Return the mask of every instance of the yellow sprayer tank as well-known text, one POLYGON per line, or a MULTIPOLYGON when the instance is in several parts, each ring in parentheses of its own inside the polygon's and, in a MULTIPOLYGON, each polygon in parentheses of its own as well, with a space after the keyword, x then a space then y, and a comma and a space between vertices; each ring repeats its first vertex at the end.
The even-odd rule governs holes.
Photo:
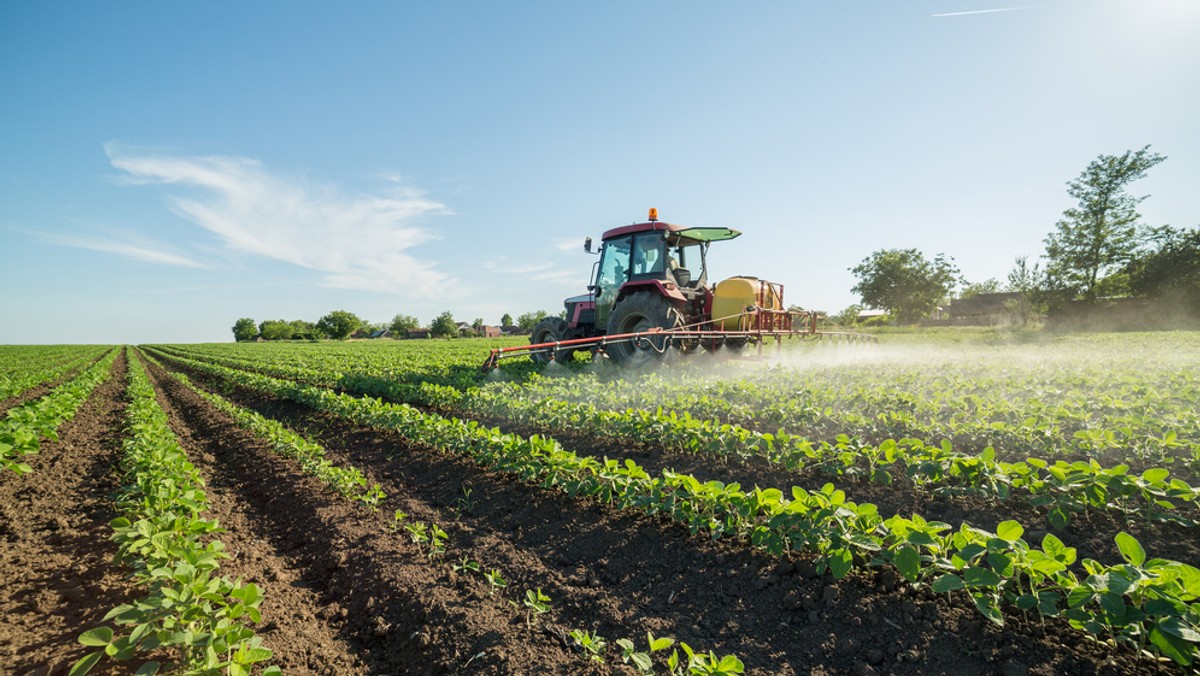
POLYGON ((745 276, 735 276, 719 282, 714 289, 712 317, 716 323, 716 328, 726 330, 748 330, 752 328, 753 317, 747 316, 728 317, 744 313, 747 307, 758 307, 770 310, 783 310, 782 294, 780 287, 755 277, 745 276))

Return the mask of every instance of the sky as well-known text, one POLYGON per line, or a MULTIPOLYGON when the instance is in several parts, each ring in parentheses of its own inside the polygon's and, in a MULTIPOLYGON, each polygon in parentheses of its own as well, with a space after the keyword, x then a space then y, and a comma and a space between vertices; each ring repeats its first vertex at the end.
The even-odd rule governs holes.
POLYGON ((1146 225, 1200 226, 1200 0, 979 0, 479 2, 44 2, 12 0, 0 11, 0 344, 230 342, 237 318, 315 320, 339 308, 376 323, 407 313, 427 323, 447 309, 461 322, 561 308, 563 298, 585 292, 594 259, 581 244, 612 227, 645 220, 650 206, 672 224, 733 227, 744 234, 709 251, 710 279, 749 274, 783 284, 785 303, 834 313, 857 301, 851 269, 877 249, 908 248, 951 257, 967 281, 1004 280, 1019 255, 1037 259, 1063 210, 1074 205, 1065 188, 1094 158, 1149 146, 1169 158, 1131 186, 1146 225))

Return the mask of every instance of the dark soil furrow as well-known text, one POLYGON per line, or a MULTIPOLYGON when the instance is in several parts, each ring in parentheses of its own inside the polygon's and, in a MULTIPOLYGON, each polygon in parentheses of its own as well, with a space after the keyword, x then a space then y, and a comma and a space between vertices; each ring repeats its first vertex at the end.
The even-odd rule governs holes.
POLYGON ((1138 670, 1125 653, 1106 666, 1110 653, 1081 641, 1079 634, 1058 623, 1032 627, 1022 618, 1000 630, 958 599, 951 603, 907 586, 891 571, 867 572, 836 582, 815 575, 811 565, 799 557, 774 559, 737 543, 709 541, 674 524, 533 488, 387 433, 362 429, 296 404, 239 389, 225 394, 239 403, 297 429, 380 480, 388 493, 404 494, 444 515, 471 490, 474 506, 459 509, 452 533, 456 547, 476 552, 483 563, 505 557, 519 567, 523 555, 531 568, 545 567, 545 586, 556 600, 556 620, 568 628, 593 628, 610 639, 640 635, 646 630, 671 635, 701 649, 738 654, 755 673, 986 673, 998 671, 1041 673, 1124 673, 1138 670), (591 624, 571 625, 572 619, 591 617, 591 624))
POLYGON ((119 486, 118 464, 124 422, 126 357, 118 356, 108 380, 98 386, 73 418, 58 429, 58 442, 44 441, 38 454, 25 458, 34 470, 30 475, 0 475, 0 614, 0 673, 23 674, 63 673, 89 650, 77 643, 78 634, 98 625, 112 607, 130 601, 137 590, 111 561, 118 548, 110 540, 109 521, 117 516, 112 497, 119 486))

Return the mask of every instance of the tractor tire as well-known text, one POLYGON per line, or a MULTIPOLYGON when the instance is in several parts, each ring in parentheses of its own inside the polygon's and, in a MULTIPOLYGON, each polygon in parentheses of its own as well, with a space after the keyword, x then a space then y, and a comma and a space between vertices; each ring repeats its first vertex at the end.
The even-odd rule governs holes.
MULTIPOLYGON (((530 345, 551 342, 568 339, 570 334, 569 328, 563 319, 556 317, 547 317, 539 322, 533 329, 530 339, 530 345)), ((530 358, 539 365, 549 364, 552 359, 559 363, 569 361, 574 355, 574 349, 564 348, 563 349, 542 351, 531 353, 530 358)))
MULTIPOLYGON (((683 317, 670 301, 663 297, 652 293, 637 293, 618 302, 610 316, 607 326, 607 335, 611 336, 621 334, 648 331, 656 328, 673 329, 684 325, 683 317)), ((660 362, 669 348, 669 338, 662 336, 613 343, 606 350, 617 365, 641 366, 660 362)))

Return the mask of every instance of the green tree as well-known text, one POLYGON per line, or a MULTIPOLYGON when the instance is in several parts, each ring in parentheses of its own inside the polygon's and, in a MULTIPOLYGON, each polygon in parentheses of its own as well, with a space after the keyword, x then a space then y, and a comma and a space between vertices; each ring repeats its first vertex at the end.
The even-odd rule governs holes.
POLYGON ((287 340, 292 338, 294 332, 291 323, 285 320, 280 319, 276 320, 266 320, 259 324, 259 335, 265 340, 287 340))
POLYGON ((514 323, 511 314, 506 313, 501 316, 500 322, 501 326, 510 326, 514 323))
POLYGON ((1038 263, 1029 265, 1027 256, 1021 256, 1016 258, 1014 266, 1007 276, 1007 290, 1019 294, 1009 309, 1023 327, 1045 311, 1045 276, 1038 263))
POLYGON ((472 327, 477 335, 482 335, 484 326, 485 326, 483 318, 476 318, 472 323, 472 327))
POLYGON ((983 282, 965 284, 959 294, 959 298, 968 298, 984 294, 998 293, 1000 289, 1000 282, 993 277, 983 282))
POLYGON ((404 337, 411 331, 417 329, 420 325, 419 320, 413 316, 401 314, 396 314, 390 323, 389 327, 395 337, 404 337))
POLYGON ((517 326, 524 331, 531 331, 540 321, 548 316, 547 312, 541 310, 534 312, 528 312, 520 315, 517 319, 517 326))
POLYGON ((234 324, 232 331, 237 342, 243 342, 252 341, 256 339, 258 335, 258 329, 255 321, 251 318, 240 318, 234 324))
POLYGON ((915 249, 890 249, 877 251, 850 270, 860 281, 851 290, 861 295, 862 303, 868 307, 886 310, 902 323, 912 323, 928 317, 938 305, 946 299, 957 281, 959 272, 952 260, 939 253, 931 262, 915 249))
POLYGON ((1078 200, 1077 206, 1065 210, 1053 233, 1045 239, 1048 285, 1066 297, 1081 297, 1091 301, 1097 297, 1098 284, 1105 274, 1130 262, 1134 257, 1140 243, 1138 229, 1140 216, 1135 207, 1148 196, 1135 197, 1127 193, 1126 188, 1132 182, 1144 176, 1149 169, 1165 160, 1165 156, 1150 152, 1148 145, 1137 151, 1127 151, 1119 156, 1100 155, 1074 180, 1068 183, 1068 195, 1078 200))
POLYGON ((1168 225, 1150 230, 1148 239, 1153 249, 1135 260, 1127 267, 1129 289, 1137 295, 1164 299, 1190 306, 1193 312, 1200 312, 1200 227, 1189 230, 1177 229, 1168 225))
POLYGON ((350 312, 342 310, 335 310, 319 319, 315 326, 319 333, 333 339, 345 339, 361 327, 365 323, 358 316, 350 312))
POLYGON ((304 320, 294 320, 289 323, 292 330, 292 339, 299 339, 310 340, 316 338, 318 334, 315 323, 304 320))
POLYGON ((431 325, 431 333, 433 337, 455 337, 459 334, 457 323, 454 319, 451 311, 445 311, 436 317, 431 325))

